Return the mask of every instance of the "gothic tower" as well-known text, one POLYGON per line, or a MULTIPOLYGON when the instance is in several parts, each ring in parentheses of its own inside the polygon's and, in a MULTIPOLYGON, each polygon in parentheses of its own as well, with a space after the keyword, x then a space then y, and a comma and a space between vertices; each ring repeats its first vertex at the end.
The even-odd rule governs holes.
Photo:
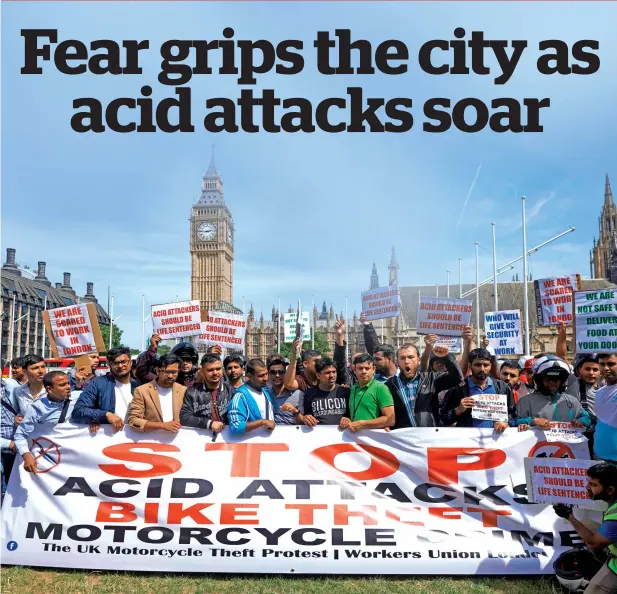
POLYGON ((377 264, 373 263, 372 273, 371 273, 369 290, 371 290, 379 288, 379 283, 377 270, 376 265, 377 264))
POLYGON ((398 274, 399 266, 397 262, 395 253, 395 249, 393 246, 391 256, 391 260, 389 266, 389 286, 398 285, 398 274))
POLYGON ((605 184, 604 201, 599 219, 599 236, 596 242, 594 237, 594 246, 591 255, 591 260, 592 274, 593 278, 606 279, 613 283, 617 283, 617 208, 613 199, 610 183, 608 176, 606 174, 605 184))
POLYGON ((224 200, 223 183, 216 169, 213 149, 210 164, 202 179, 201 194, 197 202, 193 205, 190 219, 191 285, 191 299, 200 301, 202 310, 213 309, 218 300, 233 303, 233 289, 234 227, 232 215, 224 200))

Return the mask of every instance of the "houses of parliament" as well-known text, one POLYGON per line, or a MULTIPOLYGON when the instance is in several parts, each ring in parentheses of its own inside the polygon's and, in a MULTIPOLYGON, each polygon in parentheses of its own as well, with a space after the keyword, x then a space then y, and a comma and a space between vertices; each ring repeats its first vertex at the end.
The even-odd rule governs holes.
MULTIPOLYGON (((213 310, 239 314, 245 313, 233 305, 233 269, 235 230, 232 213, 225 201, 223 181, 217 170, 213 151, 211 161, 202 179, 200 196, 192 207, 190 219, 191 299, 200 301, 202 311, 213 310)), ((613 200, 608 174, 605 180, 604 197, 599 220, 599 233, 590 252, 590 279, 581 281, 583 291, 617 286, 617 209, 613 200)), ((398 317, 374 323, 381 340, 397 347, 404 343, 422 344, 422 338, 416 331, 417 306, 422 296, 446 295, 448 286, 400 286, 401 312, 398 317)), ((245 354, 247 358, 258 357, 264 359, 278 349, 277 328, 280 313, 274 305, 267 320, 261 311, 258 317, 251 303, 248 313, 245 354)), ((321 310, 313 306, 312 323, 314 331, 321 333, 330 345, 334 344, 336 312, 333 305, 322 300, 321 310)), ((518 279, 498 284, 500 310, 523 309, 524 282, 518 279)), ((556 327, 539 327, 532 315, 530 322, 532 353, 554 352, 557 335, 556 327)), ((364 351, 363 328, 355 311, 348 322, 349 353, 364 351)), ((480 288, 480 319, 482 324, 485 311, 493 311, 494 287, 491 283, 480 288)), ((399 266, 394 248, 392 248, 388 268, 388 285, 399 284, 399 266)), ((373 263, 366 287, 359 288, 358 292, 380 287, 377 265, 373 263)), ((533 283, 528 283, 528 301, 532 312, 535 299, 533 283)), ((462 292, 474 292, 475 285, 463 284, 462 292)), ((474 306, 471 324, 476 327, 476 310, 474 306)), ((281 318, 280 331, 280 345, 283 341, 283 326, 281 318)), ((452 287, 451 295, 458 298, 458 292, 452 287)), ((291 304, 287 311, 296 311, 291 304)))

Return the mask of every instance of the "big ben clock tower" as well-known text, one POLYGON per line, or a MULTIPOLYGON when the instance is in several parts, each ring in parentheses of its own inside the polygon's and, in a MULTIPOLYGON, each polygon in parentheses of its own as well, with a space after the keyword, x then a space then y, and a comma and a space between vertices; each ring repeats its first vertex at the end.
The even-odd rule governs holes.
POLYGON ((200 301, 202 311, 213 309, 218 300, 231 304, 233 297, 233 253, 234 230, 232 215, 224 200, 223 183, 216 169, 213 150, 210 164, 202 179, 202 190, 198 201, 193 205, 190 220, 191 282, 191 299, 200 301))

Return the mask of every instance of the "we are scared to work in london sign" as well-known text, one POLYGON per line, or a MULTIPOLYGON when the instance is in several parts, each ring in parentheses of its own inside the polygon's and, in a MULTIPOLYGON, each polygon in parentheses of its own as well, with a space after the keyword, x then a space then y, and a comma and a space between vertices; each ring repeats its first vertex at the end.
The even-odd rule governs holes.
POLYGON ((143 435, 127 429, 114 435, 109 425, 92 437, 88 427, 64 426, 35 439, 32 449, 41 474, 31 475, 16 467, 12 474, 2 513, 3 564, 175 572, 206 572, 380 574, 512 574, 551 573, 553 557, 580 541, 570 525, 554 515, 552 508, 528 502, 523 460, 541 451, 584 457, 587 444, 538 444, 542 432, 509 430, 496 438, 491 430, 415 428, 392 432, 372 431, 353 436, 334 427, 306 428, 278 427, 271 433, 257 431, 249 440, 232 438, 226 431, 213 443, 210 433, 185 428, 175 435, 143 435))

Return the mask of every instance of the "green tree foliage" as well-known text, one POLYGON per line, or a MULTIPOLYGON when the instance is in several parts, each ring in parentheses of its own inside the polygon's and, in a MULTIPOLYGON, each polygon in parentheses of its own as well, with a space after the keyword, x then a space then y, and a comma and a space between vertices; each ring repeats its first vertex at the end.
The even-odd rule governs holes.
MULTIPOLYGON (((315 332, 315 349, 324 355, 331 355, 332 348, 328 341, 324 332, 319 330, 315 332)), ((281 345, 280 352, 284 357, 289 358, 291 354, 291 343, 283 343, 281 345)), ((312 341, 304 341, 302 347, 302 351, 308 350, 312 349, 312 341)))
MULTIPOLYGON (((122 346, 121 338, 123 333, 123 331, 115 325, 113 327, 112 348, 115 347, 122 346)), ((110 325, 101 325, 100 327, 106 351, 109 347, 109 335, 110 325)))

